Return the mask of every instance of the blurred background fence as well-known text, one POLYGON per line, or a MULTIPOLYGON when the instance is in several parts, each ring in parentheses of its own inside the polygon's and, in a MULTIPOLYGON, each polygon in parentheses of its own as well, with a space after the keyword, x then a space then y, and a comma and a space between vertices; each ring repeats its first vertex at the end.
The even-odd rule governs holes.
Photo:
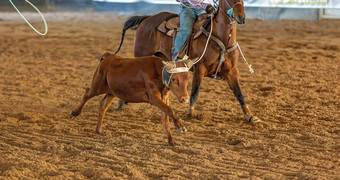
MULTIPOLYGON (((335 18, 340 19, 340 0, 244 0, 247 14, 247 18, 255 18, 267 20, 290 19, 308 19, 315 20, 325 18, 335 18)), ((177 13, 179 12, 179 4, 174 0, 29 0, 43 11, 81 11, 85 10, 90 11, 109 11, 126 14, 154 14, 159 12, 166 11, 177 13)), ((34 11, 25 0, 11 0, 23 11, 34 11)), ((0 11, 15 11, 8 0, 0 0, 0 11)))

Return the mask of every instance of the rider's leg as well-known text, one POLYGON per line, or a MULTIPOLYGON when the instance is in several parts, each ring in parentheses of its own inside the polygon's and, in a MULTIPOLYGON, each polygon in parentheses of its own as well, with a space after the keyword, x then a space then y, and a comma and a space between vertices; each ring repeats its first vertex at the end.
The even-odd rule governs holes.
POLYGON ((181 4, 180 15, 180 29, 175 41, 174 50, 174 52, 172 56, 173 61, 174 59, 179 52, 180 52, 188 38, 192 32, 192 28, 196 18, 196 14, 193 8, 188 8, 182 5, 181 4))
POLYGON ((196 16, 196 18, 200 15, 202 14, 206 14, 206 11, 205 10, 195 9, 194 12, 196 16))

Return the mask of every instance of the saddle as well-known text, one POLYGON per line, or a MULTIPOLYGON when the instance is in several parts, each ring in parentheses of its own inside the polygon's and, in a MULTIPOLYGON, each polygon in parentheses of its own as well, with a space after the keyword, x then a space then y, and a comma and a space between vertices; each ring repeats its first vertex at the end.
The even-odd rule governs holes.
MULTIPOLYGON (((179 14, 173 14, 169 16, 158 26, 157 30, 166 35, 173 38, 173 45, 178 32, 180 28, 180 19, 178 15, 179 14)), ((208 14, 201 14, 197 19, 194 24, 193 27, 193 31, 192 35, 187 39, 193 38, 194 40, 198 38, 203 33, 201 30, 202 25, 203 27, 207 26, 210 22, 210 18, 209 18, 208 14)), ((188 42, 190 41, 187 41, 183 48, 181 52, 180 51, 181 56, 184 56, 183 53, 185 50, 186 52, 189 46, 188 47, 188 42)))
MULTIPOLYGON (((173 14, 165 19, 158 27, 158 31, 159 31, 170 37, 173 37, 175 32, 177 32, 179 31, 180 23, 180 19, 178 15, 177 14, 173 14)), ((202 33, 202 32, 200 29, 200 27, 204 26, 207 22, 209 18, 208 19, 208 14, 201 14, 197 19, 194 24, 193 27, 193 31, 194 39, 198 38, 202 33)))

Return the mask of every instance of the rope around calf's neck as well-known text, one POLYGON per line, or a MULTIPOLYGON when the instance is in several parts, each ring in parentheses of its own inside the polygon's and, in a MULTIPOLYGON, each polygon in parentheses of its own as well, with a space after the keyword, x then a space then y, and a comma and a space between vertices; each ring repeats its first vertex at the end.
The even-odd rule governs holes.
POLYGON ((22 14, 15 5, 12 1, 13 0, 9 0, 9 1, 16 10, 20 15, 32 29, 40 35, 46 35, 48 31, 48 28, 47 23, 43 15, 36 6, 33 5, 30 1, 26 0, 25 1, 29 4, 39 13, 43 20, 45 27, 45 32, 43 33, 40 32, 36 29, 31 24, 22 14))

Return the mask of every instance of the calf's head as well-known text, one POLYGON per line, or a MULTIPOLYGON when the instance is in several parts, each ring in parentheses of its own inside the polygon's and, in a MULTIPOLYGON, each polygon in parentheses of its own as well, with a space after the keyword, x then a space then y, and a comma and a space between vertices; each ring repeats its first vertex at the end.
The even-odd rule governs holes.
POLYGON ((189 79, 189 72, 182 72, 178 73, 174 73, 171 78, 170 81, 169 88, 174 95, 178 98, 179 102, 184 103, 188 103, 189 101, 189 96, 187 91, 187 87, 189 79))

